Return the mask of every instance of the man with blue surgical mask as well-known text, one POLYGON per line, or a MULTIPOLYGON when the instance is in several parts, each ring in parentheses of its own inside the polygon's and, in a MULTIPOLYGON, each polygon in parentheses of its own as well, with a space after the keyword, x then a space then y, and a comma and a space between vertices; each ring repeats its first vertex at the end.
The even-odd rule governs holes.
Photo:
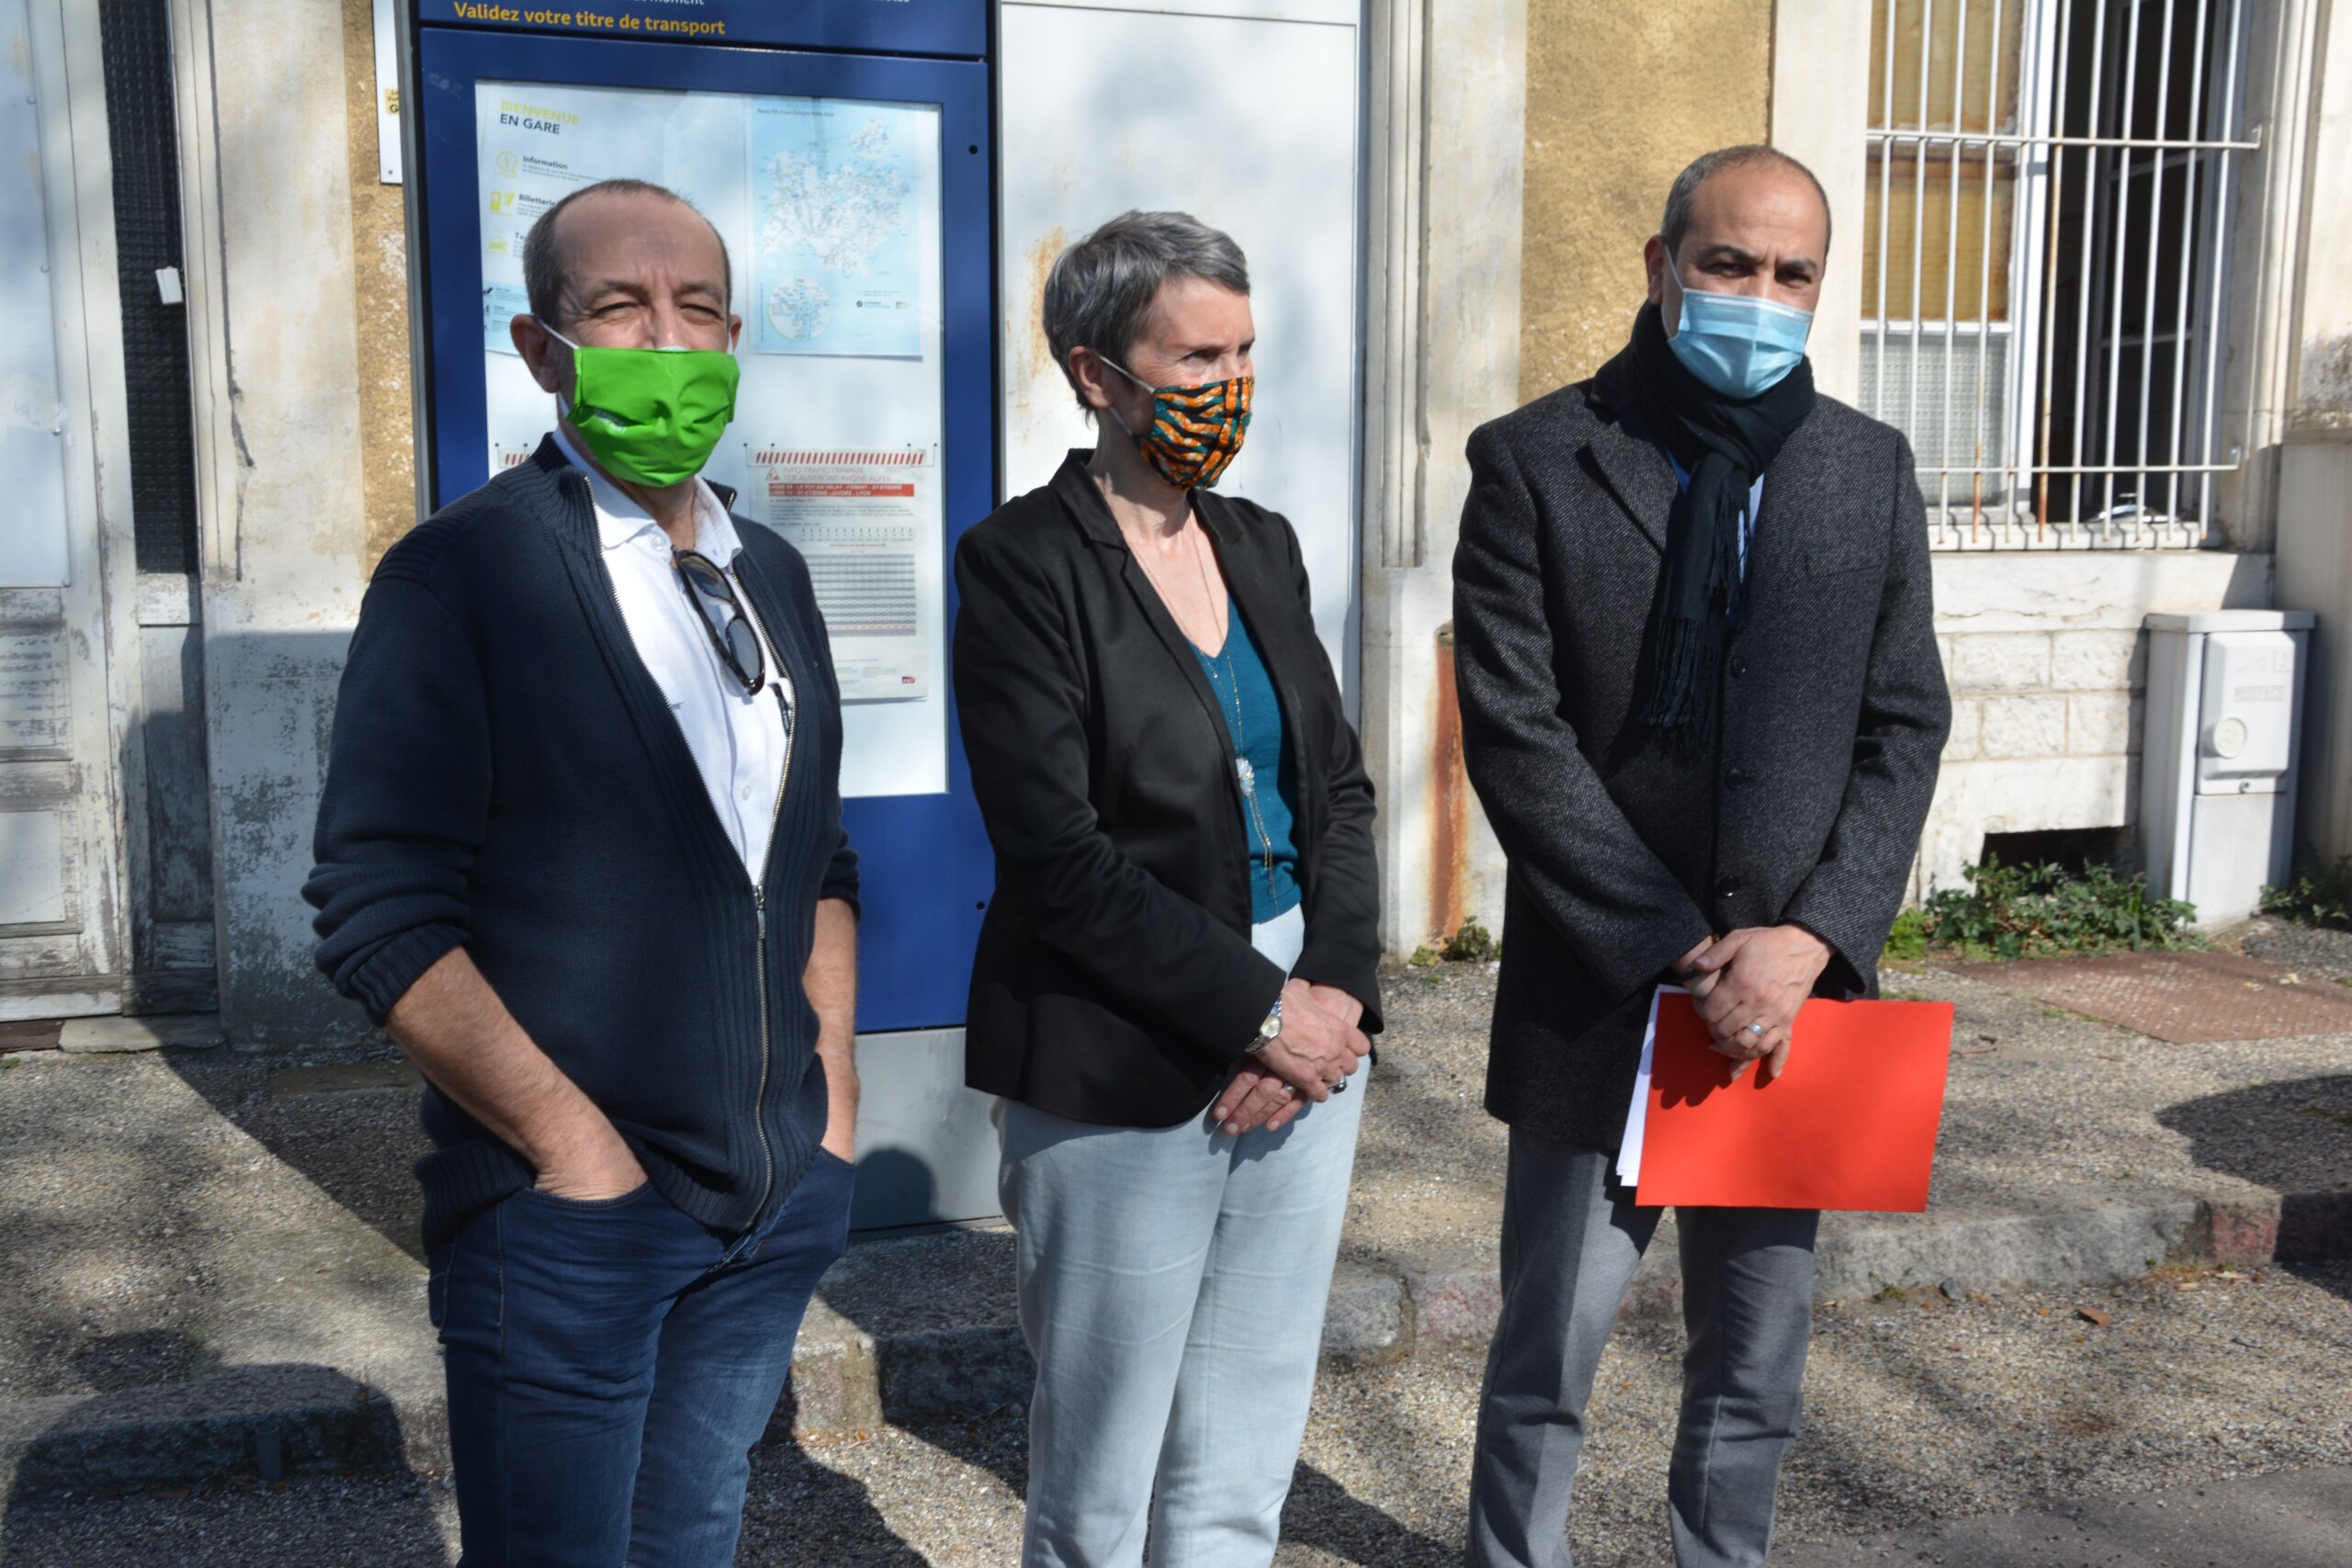
MULTIPOLYGON (((1662 1216, 1616 1180, 1615 1167, 1653 995, 1661 984, 1689 987, 1731 1077, 1777 1077, 1792 1058, 1792 1022, 1807 997, 1869 997, 1932 795, 1951 710, 1932 624, 1928 534, 1912 452, 1900 433, 1815 391, 1804 348, 1830 243, 1827 201, 1808 170, 1771 148, 1746 145, 1702 155, 1677 177, 1645 254, 1649 289, 1626 346, 1595 375, 1478 429, 1468 445, 1473 480, 1454 562, 1456 668, 1468 773, 1510 863, 1486 1104, 1510 1127, 1499 1318, 1478 1420, 1467 1560, 1480 1568, 1568 1568, 1566 1528, 1589 1390, 1632 1274, 1662 1216)), ((1754 1568, 1769 1555, 1779 1466, 1796 1431, 1810 1320, 1816 1212, 1687 1206, 1677 1213, 1689 1355, 1667 1495, 1678 1568, 1754 1568)))

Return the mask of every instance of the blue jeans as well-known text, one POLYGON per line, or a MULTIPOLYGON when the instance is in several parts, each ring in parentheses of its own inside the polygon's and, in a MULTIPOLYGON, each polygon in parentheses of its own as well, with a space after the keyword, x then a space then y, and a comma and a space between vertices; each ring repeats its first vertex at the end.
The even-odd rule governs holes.
POLYGON ((734 1562, 752 1445, 763 1436, 786 1384, 797 1327, 818 1280, 845 1248, 853 1171, 846 1162, 821 1152, 800 1184, 754 1231, 729 1237, 693 1221, 647 1186, 615 1200, 578 1202, 526 1189, 472 1218, 432 1261, 432 1312, 445 1351, 452 1454, 463 1540, 460 1568, 526 1565, 569 1568, 720 1568, 734 1562))

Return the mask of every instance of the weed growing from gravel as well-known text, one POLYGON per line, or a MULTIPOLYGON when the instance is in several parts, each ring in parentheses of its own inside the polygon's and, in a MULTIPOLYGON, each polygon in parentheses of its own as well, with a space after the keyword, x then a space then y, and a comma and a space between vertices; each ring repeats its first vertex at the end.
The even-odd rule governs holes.
POLYGON ((1448 962, 1488 962, 1498 960, 1500 954, 1500 942, 1482 925, 1473 919, 1465 919, 1454 935, 1443 941, 1441 955, 1448 962))
POLYGON ((2262 910, 2301 923, 2337 930, 2352 930, 2352 856, 2339 859, 2333 868, 2323 870, 2307 862, 2290 883, 2265 889, 2262 910))
POLYGON ((1968 959, 2007 959, 2203 945, 2190 927, 2196 914, 2192 904, 2151 895, 2142 875, 2124 878, 2098 864, 2078 872, 2054 863, 2010 867, 1989 856, 1984 863, 1965 869, 1966 887, 1939 890, 1918 913, 1917 934, 1922 950, 1952 953, 1968 959))
POLYGON ((1500 942, 1485 927, 1474 919, 1465 918, 1455 933, 1451 936, 1439 933, 1431 937, 1432 945, 1418 945, 1407 962, 1412 967, 1430 967, 1441 963, 1493 962, 1500 957, 1500 942))
POLYGON ((1901 910, 1896 917, 1886 941, 1883 954, 1885 960, 1903 962, 1916 961, 1925 957, 1928 950, 1928 928, 1926 912, 1913 906, 1901 910))

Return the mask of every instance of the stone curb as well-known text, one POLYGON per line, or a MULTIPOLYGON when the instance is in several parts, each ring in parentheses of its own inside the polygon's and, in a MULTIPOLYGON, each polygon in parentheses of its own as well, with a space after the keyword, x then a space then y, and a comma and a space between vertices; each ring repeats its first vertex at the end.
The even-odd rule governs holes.
POLYGON ((385 1467, 405 1458, 401 1413, 379 1392, 324 1367, 235 1368, 184 1383, 102 1394, 0 1403, 0 1473, 11 1477, 10 1497, 46 1498, 74 1493, 122 1491, 184 1483, 240 1471, 273 1479, 281 1473, 385 1467))
MULTIPOLYGON (((102 1395, 0 1403, 0 1472, 15 1495, 46 1495, 183 1484, 220 1474, 395 1467, 446 1468, 447 1433, 437 1368, 408 1367, 394 1383, 412 1392, 402 1398, 325 1367, 234 1368, 187 1383, 102 1395)), ((2226 1201, 2188 1198, 2160 1203, 1858 1227, 1823 1237, 1815 1275, 1818 1300, 1858 1299, 1891 1286, 1926 1289, 1955 1277, 1973 1288, 2049 1287, 2132 1279, 2158 1265, 2250 1265, 2352 1257, 2352 1191, 2226 1201)), ((1025 1404, 1033 1370, 1018 1327, 1009 1321, 870 1334, 821 1306, 813 1312, 796 1349, 792 1387, 767 1436, 866 1428, 915 1416, 1000 1411, 1025 1404)), ((1481 1347, 1491 1334, 1501 1304, 1494 1270, 1418 1267, 1409 1263, 1343 1260, 1334 1280, 1321 1347, 1327 1360, 1383 1365, 1421 1351, 1481 1347)), ((1625 1308, 1636 1316, 1677 1313, 1681 1291, 1669 1251, 1656 1247, 1625 1308)))
POLYGON ((66 1020, 62 1026, 56 1049, 69 1055, 138 1053, 173 1047, 187 1049, 215 1049, 226 1043, 226 1035, 216 1014, 181 1015, 103 1016, 66 1020))

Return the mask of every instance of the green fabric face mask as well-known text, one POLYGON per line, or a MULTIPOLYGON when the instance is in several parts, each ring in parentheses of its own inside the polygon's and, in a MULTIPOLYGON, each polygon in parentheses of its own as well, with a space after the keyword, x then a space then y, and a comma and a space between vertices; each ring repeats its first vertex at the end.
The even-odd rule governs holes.
POLYGON ((616 478, 654 487, 670 487, 700 473, 734 414, 741 367, 731 354, 712 350, 623 348, 580 345, 548 328, 548 335, 572 348, 576 388, 566 416, 600 466, 616 478))

